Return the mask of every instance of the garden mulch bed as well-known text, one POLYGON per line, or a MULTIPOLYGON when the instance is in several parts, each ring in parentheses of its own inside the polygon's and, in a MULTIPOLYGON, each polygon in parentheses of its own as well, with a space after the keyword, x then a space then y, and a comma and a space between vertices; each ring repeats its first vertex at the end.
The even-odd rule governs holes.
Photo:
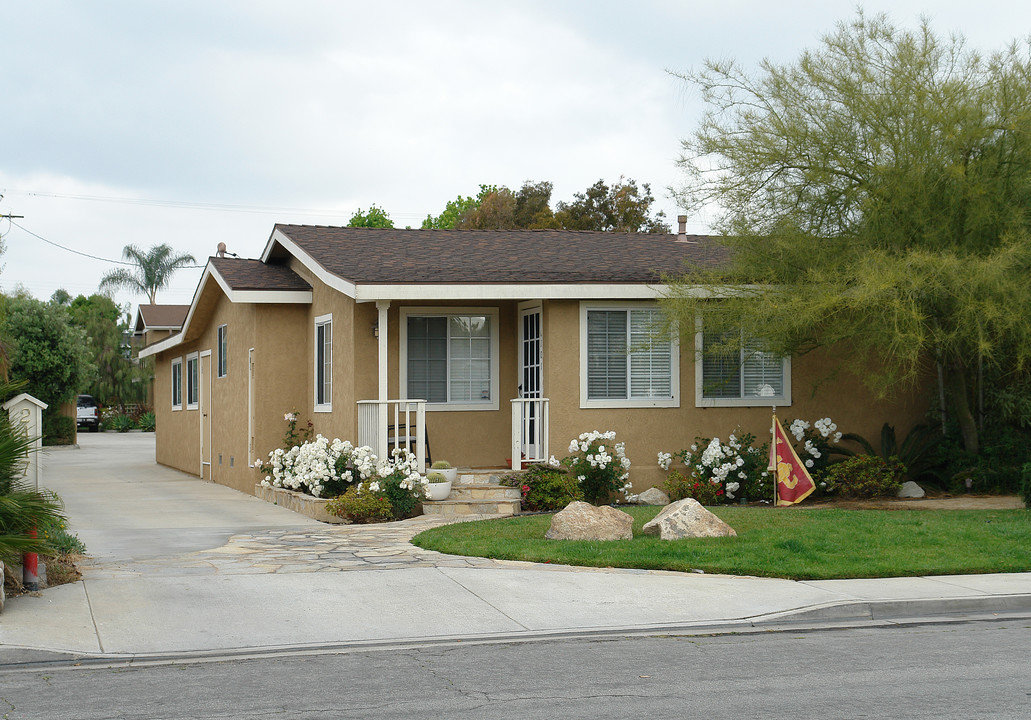
POLYGON ((819 500, 811 503, 805 502, 800 507, 905 510, 994 510, 1021 509, 1025 507, 1023 500, 1018 496, 994 495, 964 495, 956 496, 941 495, 915 499, 890 498, 855 500, 819 500))

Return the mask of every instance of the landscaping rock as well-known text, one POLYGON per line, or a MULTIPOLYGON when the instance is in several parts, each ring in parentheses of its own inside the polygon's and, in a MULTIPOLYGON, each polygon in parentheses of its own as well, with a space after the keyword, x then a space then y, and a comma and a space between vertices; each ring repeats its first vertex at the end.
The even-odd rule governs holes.
POLYGON ((737 536, 735 530, 706 509, 693 498, 687 498, 668 505, 652 520, 644 525, 643 530, 644 534, 657 535, 664 540, 673 540, 683 538, 737 536))
POLYGON ((633 519, 629 514, 608 506, 597 507, 585 502, 574 501, 554 516, 545 537, 554 540, 611 540, 632 539, 632 529, 633 519))
POLYGON ((637 499, 637 504, 648 505, 655 505, 664 506, 670 504, 670 499, 666 493, 656 487, 652 487, 639 495, 637 499))
POLYGON ((903 483, 898 493, 898 497, 903 498, 921 498, 925 496, 925 491, 916 482, 908 481, 903 483))

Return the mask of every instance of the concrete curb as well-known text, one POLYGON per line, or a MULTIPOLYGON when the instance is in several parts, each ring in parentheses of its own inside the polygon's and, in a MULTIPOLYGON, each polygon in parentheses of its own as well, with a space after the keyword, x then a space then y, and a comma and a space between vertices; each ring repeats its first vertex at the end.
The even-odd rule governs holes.
POLYGON ((835 602, 751 618, 754 623, 771 624, 786 622, 796 623, 802 621, 819 622, 849 620, 880 620, 975 613, 1031 613, 1031 594, 976 596, 962 598, 926 598, 872 601, 864 600, 835 602))

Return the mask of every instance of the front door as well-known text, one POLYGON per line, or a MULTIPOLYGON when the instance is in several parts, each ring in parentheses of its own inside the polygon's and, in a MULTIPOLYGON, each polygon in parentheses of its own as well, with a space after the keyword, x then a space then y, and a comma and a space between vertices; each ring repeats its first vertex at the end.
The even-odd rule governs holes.
MULTIPOLYGON (((518 397, 538 399, 542 397, 542 349, 541 326, 541 309, 539 306, 520 310, 520 340, 519 344, 520 364, 520 384, 518 390, 518 397)), ((532 457, 538 442, 539 410, 538 403, 529 403, 524 406, 528 415, 523 421, 522 438, 522 452, 525 457, 532 457)))

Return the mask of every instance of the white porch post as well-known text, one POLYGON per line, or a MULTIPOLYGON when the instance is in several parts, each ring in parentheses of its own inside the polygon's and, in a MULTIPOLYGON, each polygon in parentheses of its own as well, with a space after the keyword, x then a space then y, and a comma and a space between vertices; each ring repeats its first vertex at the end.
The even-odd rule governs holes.
POLYGON ((388 399, 388 311, 391 301, 377 301, 376 305, 378 312, 378 401, 378 446, 376 450, 378 457, 382 460, 389 460, 387 453, 387 445, 388 407, 386 403, 388 399))

